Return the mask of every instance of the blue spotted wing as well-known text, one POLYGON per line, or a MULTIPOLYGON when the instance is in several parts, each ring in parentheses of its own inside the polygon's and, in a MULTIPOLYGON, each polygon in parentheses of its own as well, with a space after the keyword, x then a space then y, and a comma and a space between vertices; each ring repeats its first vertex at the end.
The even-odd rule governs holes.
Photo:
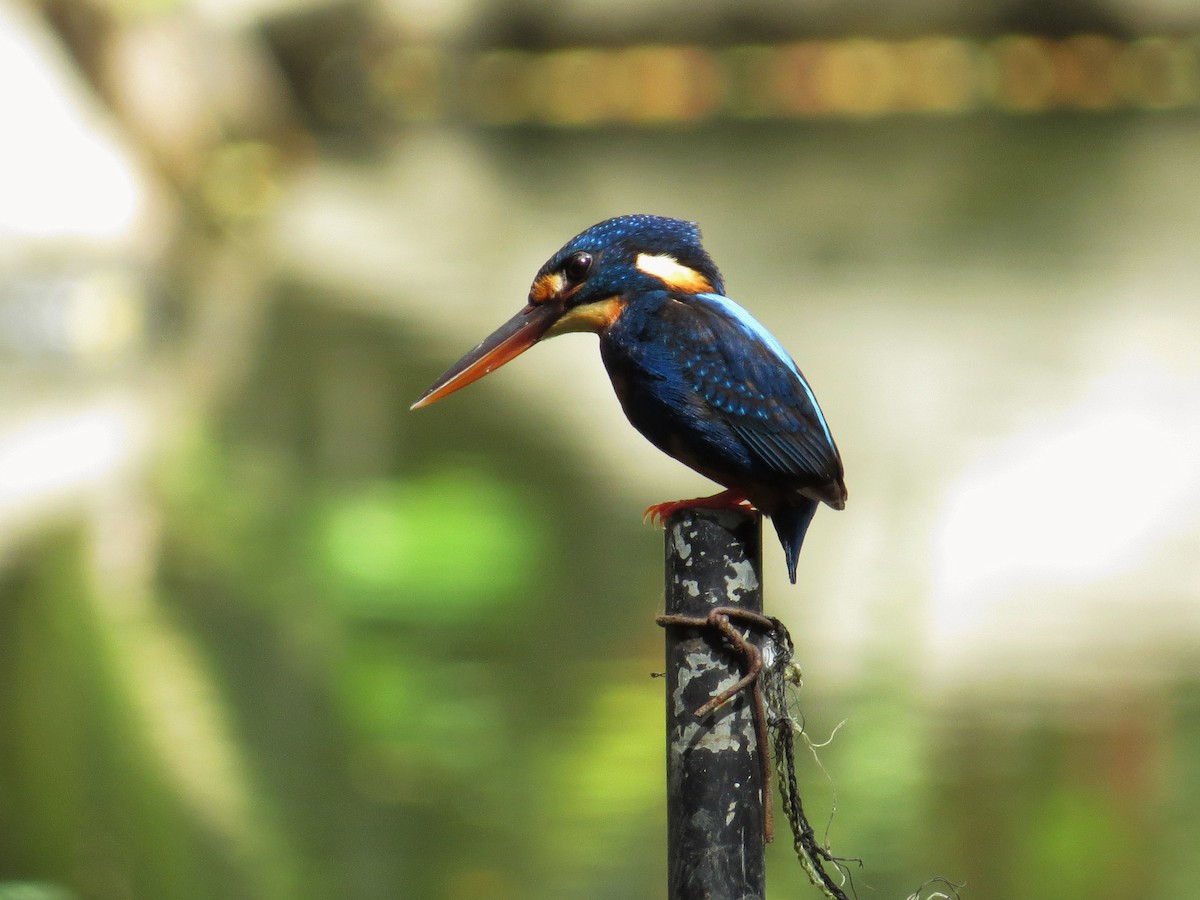
POLYGON ((715 294, 680 296, 662 309, 677 340, 672 341, 676 367, 685 383, 715 415, 722 419, 750 452, 768 470, 805 482, 822 492, 822 498, 840 507, 844 497, 841 459, 814 394, 796 365, 776 339, 746 311, 729 299, 715 294))

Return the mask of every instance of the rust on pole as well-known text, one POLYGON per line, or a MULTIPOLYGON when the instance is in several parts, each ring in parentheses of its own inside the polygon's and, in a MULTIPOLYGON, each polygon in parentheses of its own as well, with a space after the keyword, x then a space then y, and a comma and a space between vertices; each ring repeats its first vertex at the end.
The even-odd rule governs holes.
MULTIPOLYGON (((668 900, 751 900, 765 897, 764 804, 769 803, 757 736, 751 690, 741 690, 709 714, 697 719, 696 711, 744 678, 748 661, 743 653, 736 652, 716 627, 684 627, 670 621, 676 616, 703 621, 717 609, 742 610, 751 617, 761 615, 761 517, 730 510, 681 509, 666 521, 666 615, 660 620, 666 627, 668 882, 668 900)), ((757 636, 734 620, 731 626, 755 644, 757 636)), ((729 635, 729 618, 722 625, 729 635)))

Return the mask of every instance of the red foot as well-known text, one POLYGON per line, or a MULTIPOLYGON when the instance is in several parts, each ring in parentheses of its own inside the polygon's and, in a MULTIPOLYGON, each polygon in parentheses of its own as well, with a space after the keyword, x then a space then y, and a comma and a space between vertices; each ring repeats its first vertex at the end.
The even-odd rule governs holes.
POLYGON ((652 524, 663 525, 672 514, 682 509, 696 508, 717 509, 734 509, 751 513, 755 508, 743 495, 731 488, 711 496, 659 503, 648 507, 644 513, 644 521, 649 520, 652 524))

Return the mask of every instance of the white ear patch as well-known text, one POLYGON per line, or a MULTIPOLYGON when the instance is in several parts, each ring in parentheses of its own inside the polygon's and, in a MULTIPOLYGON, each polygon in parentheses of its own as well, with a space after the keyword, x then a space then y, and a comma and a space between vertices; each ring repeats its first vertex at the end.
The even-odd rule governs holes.
POLYGON ((670 289, 687 293, 701 293, 713 291, 713 286, 705 276, 696 270, 682 264, 670 255, 655 255, 642 253, 637 256, 635 264, 638 270, 661 280, 670 289))

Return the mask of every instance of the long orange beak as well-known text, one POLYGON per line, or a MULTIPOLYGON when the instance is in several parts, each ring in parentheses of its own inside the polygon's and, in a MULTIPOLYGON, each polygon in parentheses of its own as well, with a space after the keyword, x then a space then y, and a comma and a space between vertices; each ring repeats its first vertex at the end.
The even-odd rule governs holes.
POLYGON ((562 315, 562 305, 553 301, 536 304, 529 304, 453 365, 425 391, 410 408, 414 410, 431 404, 467 386, 515 358, 538 342, 562 315))

